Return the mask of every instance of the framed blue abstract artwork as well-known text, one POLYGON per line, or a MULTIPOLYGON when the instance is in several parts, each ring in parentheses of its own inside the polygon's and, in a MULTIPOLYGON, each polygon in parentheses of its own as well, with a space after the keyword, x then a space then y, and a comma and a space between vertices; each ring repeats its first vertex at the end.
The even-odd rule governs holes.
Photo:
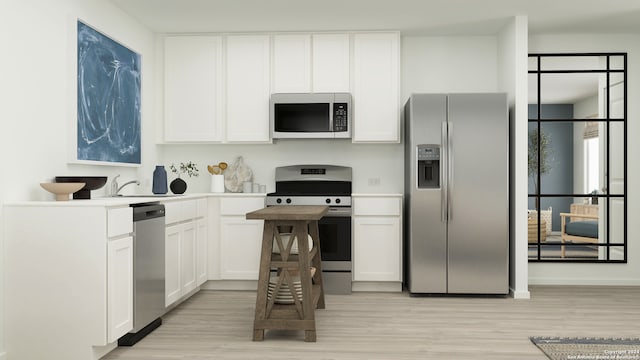
POLYGON ((135 52, 78 20, 77 22, 77 160, 81 162, 88 161, 111 165, 132 165, 141 164, 141 55, 135 52))

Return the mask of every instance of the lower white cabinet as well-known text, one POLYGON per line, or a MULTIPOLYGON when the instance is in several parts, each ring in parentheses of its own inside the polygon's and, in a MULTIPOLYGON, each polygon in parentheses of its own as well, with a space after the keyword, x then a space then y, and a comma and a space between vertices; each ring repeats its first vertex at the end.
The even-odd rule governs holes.
POLYGON ((3 205, 3 287, 1 291, 4 303, 3 310, 4 342, 7 359, 97 359, 117 346, 116 339, 133 329, 133 210, 126 204, 111 206, 99 201, 85 200, 62 202, 25 202, 3 205))
POLYGON ((353 196, 353 281, 382 282, 402 282, 402 250, 401 209, 402 195, 388 195, 384 196, 369 195, 365 196, 353 196))
POLYGON ((265 201, 265 194, 251 195, 233 195, 209 197, 210 235, 207 240, 208 252, 208 280, 257 280, 258 275, 263 225, 263 220, 246 220, 246 213, 263 208, 265 201))
POLYGON ((165 228, 165 307, 170 306, 194 290, 206 280, 206 269, 203 274, 202 268, 206 268, 206 241, 207 231, 205 214, 196 209, 206 209, 205 205, 200 206, 198 202, 203 201, 206 205, 206 199, 169 202, 165 204, 167 224, 165 228))
POLYGON ((221 229, 221 279, 248 280, 257 280, 259 267, 263 226, 262 222, 245 220, 244 216, 223 216, 220 221, 221 229))
POLYGON ((107 335, 109 343, 116 341, 117 339, 130 331, 133 327, 133 239, 130 235, 126 237, 108 241, 107 246, 107 280, 108 278, 107 291, 108 296, 107 307, 107 335))
POLYGON ((207 218, 200 218, 196 220, 196 286, 199 286, 206 282, 208 277, 207 268, 207 239, 208 233, 207 218))

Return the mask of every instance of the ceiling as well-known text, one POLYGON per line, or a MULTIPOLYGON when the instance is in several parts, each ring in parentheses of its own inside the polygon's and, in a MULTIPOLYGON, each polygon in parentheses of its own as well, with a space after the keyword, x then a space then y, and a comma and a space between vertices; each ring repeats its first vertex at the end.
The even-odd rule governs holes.
POLYGON ((444 35, 495 34, 514 15, 528 15, 530 34, 578 32, 640 33, 640 0, 426 0, 170 0, 105 0, 115 4, 154 32, 166 33, 243 32, 274 31, 325 31, 398 30, 407 35, 444 35))

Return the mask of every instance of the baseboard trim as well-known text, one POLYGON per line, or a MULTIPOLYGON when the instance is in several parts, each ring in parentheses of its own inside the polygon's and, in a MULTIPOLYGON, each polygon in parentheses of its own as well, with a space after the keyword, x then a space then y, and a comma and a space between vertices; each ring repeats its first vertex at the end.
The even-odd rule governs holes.
POLYGON ((509 290, 509 294, 512 298, 520 300, 526 300, 531 298, 531 295, 529 291, 528 290, 524 291, 520 290, 521 291, 515 291, 514 289, 510 288, 509 290))
POLYGON ((201 285, 201 289, 210 290, 247 290, 256 291, 257 287, 257 280, 210 280, 201 285))
POLYGON ((355 292, 402 292, 402 282, 352 282, 352 291, 355 292))
POLYGON ((640 279, 596 279, 592 278, 588 279, 570 278, 546 277, 530 277, 528 281, 529 285, 560 285, 569 286, 573 285, 580 286, 640 286, 640 279))

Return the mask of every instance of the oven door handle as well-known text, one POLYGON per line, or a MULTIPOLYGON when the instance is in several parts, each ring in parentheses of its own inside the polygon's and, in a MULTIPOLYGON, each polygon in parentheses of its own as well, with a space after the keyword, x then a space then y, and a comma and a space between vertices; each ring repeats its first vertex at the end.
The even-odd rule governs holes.
POLYGON ((342 208, 329 208, 328 212, 326 213, 324 217, 350 217, 352 214, 352 209, 349 207, 344 207, 342 208))

